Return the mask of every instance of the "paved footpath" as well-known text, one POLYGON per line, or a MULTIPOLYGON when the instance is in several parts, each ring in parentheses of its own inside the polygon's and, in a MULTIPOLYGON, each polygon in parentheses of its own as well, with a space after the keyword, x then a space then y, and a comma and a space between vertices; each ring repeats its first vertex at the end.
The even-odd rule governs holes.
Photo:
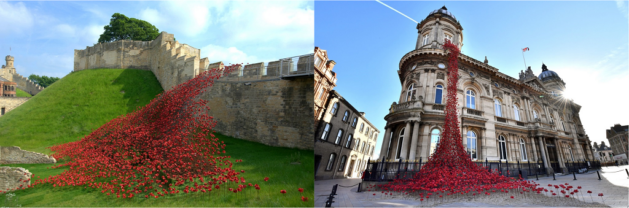
MULTIPOLYGON (((592 171, 582 174, 576 174, 577 181, 572 175, 556 176, 556 181, 552 177, 542 177, 537 180, 535 178, 530 179, 546 187, 547 184, 555 184, 555 185, 567 183, 575 187, 582 186, 584 192, 588 190, 592 191, 592 197, 587 197, 588 193, 583 193, 586 197, 578 199, 587 202, 593 202, 603 203, 601 197, 598 197, 598 193, 604 193, 604 204, 613 207, 629 207, 629 178, 624 169, 629 169, 628 165, 622 166, 604 167, 599 171, 602 180, 598 180, 597 171, 592 171)), ((333 207, 399 207, 420 206, 419 202, 415 200, 393 199, 373 200, 373 192, 357 192, 357 184, 361 182, 361 179, 335 179, 333 180, 321 180, 315 181, 315 207, 324 207, 327 197, 330 193, 333 185, 338 184, 337 194, 334 199, 333 207)), ((500 207, 500 204, 469 202, 455 202, 457 203, 442 204, 437 206, 444 207, 467 207, 471 206, 490 207, 500 207)), ((517 206, 527 206, 525 203, 517 206)))

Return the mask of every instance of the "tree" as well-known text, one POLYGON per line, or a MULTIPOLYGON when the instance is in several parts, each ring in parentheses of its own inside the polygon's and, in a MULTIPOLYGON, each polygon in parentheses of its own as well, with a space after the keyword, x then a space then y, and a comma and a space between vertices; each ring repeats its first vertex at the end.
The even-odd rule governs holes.
POLYGON ((60 79, 61 78, 55 77, 41 76, 33 74, 32 74, 27 78, 29 79, 35 83, 43 87, 47 87, 49 86, 60 79))
POLYGON ((147 41, 154 40, 159 34, 159 29, 153 25, 148 22, 134 18, 129 18, 124 15, 119 13, 113 14, 109 24, 104 27, 105 30, 103 34, 100 35, 98 42, 100 43, 117 41, 118 40, 134 40, 147 41))

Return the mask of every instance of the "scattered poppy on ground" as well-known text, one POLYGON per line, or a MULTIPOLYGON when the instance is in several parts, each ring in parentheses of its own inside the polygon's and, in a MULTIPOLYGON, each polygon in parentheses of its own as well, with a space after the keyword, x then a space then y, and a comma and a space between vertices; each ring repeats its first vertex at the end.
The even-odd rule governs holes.
POLYGON ((264 181, 268 181, 269 179, 269 177, 265 177, 264 180, 264 181))
POLYGON ((298 188, 298 191, 301 193, 303 193, 304 189, 302 188, 298 188))
POLYGON ((305 202, 308 201, 308 198, 303 196, 302 195, 301 200, 305 202))
POLYGON ((285 190, 281 190, 280 193, 285 194, 287 192, 285 190))

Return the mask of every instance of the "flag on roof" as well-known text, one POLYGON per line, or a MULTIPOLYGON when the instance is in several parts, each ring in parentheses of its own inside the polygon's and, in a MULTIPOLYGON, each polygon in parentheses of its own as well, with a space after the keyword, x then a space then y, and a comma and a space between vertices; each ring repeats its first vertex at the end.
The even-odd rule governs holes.
POLYGON ((529 47, 525 47, 527 48, 523 48, 523 52, 528 51, 529 51, 529 47))

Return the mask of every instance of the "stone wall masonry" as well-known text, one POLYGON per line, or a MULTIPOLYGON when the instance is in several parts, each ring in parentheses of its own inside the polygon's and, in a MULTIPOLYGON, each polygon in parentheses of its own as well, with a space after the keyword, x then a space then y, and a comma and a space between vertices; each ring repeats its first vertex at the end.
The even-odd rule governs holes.
POLYGON ((32 174, 28 170, 20 167, 14 167, 0 166, 0 191, 6 192, 12 190, 19 188, 25 188, 32 183, 30 181, 32 174), (29 182, 23 182, 27 180, 29 182))
POLYGON ((33 164, 52 163, 56 163, 56 160, 51 156, 46 155, 41 153, 32 152, 23 150, 19 147, 15 146, 8 147, 4 147, 0 146, 0 164, 33 164))
MULTIPOLYGON (((32 97, 0 97, 0 108, 4 108, 5 112, 5 114, 16 108, 30 99, 32 97)), ((2 116, 4 115, 0 115, 0 117, 2 116)))
POLYGON ((33 82, 29 79, 19 74, 15 73, 14 75, 13 73, 13 82, 17 83, 18 88, 32 95, 35 95, 42 91, 45 88, 33 82))
POLYGON ((208 106, 212 107, 209 113, 218 122, 214 130, 229 136, 262 143, 272 146, 278 146, 313 150, 315 144, 311 141, 314 137, 313 120, 314 92, 313 94, 314 80, 308 76, 294 78, 290 80, 278 80, 247 82, 216 81, 210 89, 199 97, 208 101, 208 106))

